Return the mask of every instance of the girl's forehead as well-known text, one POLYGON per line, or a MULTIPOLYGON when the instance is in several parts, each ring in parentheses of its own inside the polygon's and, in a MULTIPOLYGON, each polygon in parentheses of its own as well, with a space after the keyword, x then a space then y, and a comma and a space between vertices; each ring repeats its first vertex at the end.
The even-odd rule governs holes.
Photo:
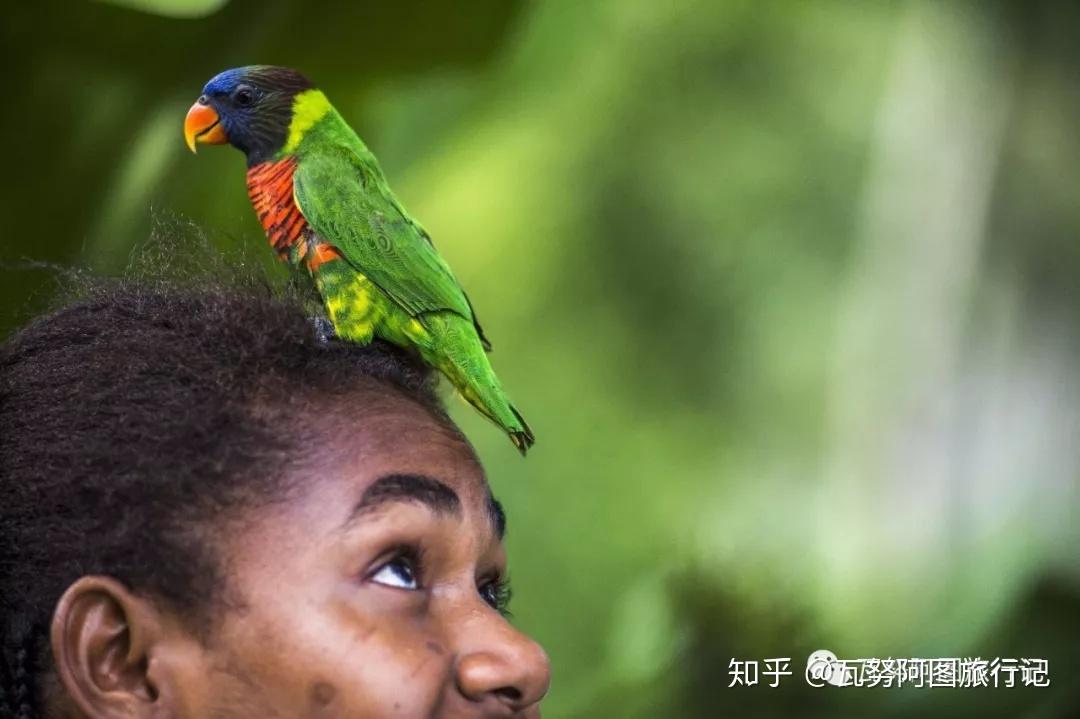
POLYGON ((471 445, 445 416, 438 417, 420 402, 385 387, 366 384, 332 397, 318 397, 309 403, 294 432, 298 432, 297 452, 286 471, 286 482, 293 490, 290 497, 300 505, 322 504, 322 511, 348 512, 366 496, 386 496, 390 493, 422 495, 426 498, 453 497, 442 504, 455 504, 466 516, 499 517, 482 467, 471 445), (402 477, 420 478, 424 481, 404 481, 402 477))
POLYGON ((332 502, 350 504, 359 503, 365 498, 418 498, 437 507, 501 518, 501 509, 493 498, 482 467, 474 451, 461 434, 414 402, 402 400, 373 412, 370 407, 340 410, 324 417, 312 447, 293 468, 290 485, 314 489, 313 483, 323 485, 320 492, 332 502))
POLYGON ((313 415, 315 462, 346 463, 357 469, 415 465, 423 468, 427 474, 456 482, 460 479, 466 482, 461 491, 474 487, 487 492, 487 485, 482 466, 475 451, 462 432, 446 416, 436 417, 432 410, 411 399, 395 393, 387 393, 374 396, 369 392, 357 392, 352 397, 335 398, 330 406, 317 408, 313 415))

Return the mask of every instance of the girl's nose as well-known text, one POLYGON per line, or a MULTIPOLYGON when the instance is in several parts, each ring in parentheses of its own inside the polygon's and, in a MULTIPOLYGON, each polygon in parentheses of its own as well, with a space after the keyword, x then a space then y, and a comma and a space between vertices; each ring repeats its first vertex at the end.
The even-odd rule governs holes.
POLYGON ((547 692, 550 682, 550 665, 546 654, 537 643, 514 628, 501 617, 492 615, 489 627, 485 628, 486 635, 472 634, 471 650, 460 653, 455 669, 458 690, 471 701, 502 705, 515 711, 521 711, 539 702, 547 692))

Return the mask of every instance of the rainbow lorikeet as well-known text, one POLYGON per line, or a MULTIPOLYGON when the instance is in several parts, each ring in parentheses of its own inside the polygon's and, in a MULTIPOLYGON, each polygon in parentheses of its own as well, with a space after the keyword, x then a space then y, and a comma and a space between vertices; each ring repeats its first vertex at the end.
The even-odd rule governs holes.
POLYGON ((533 432, 505 394, 485 354, 490 348, 469 300, 422 226, 411 217, 391 190, 374 155, 318 89, 301 73, 280 66, 251 66, 227 70, 210 79, 185 119, 185 140, 194 153, 197 143, 231 144, 246 154, 248 194, 271 243, 281 259, 297 267, 306 267, 322 297, 337 336, 364 345, 376 337, 418 352, 425 362, 443 372, 468 402, 505 431, 522 454, 535 442, 533 432))

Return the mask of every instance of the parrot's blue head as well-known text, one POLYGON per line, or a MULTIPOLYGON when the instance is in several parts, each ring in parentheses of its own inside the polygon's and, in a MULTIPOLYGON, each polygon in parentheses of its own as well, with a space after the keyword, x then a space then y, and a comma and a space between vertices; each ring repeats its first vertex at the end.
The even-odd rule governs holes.
POLYGON ((244 152, 250 165, 264 161, 280 150, 285 144, 293 114, 294 99, 300 93, 315 87, 302 73, 288 68, 262 65, 254 65, 226 70, 212 78, 204 87, 201 95, 189 111, 185 123, 185 140, 194 153, 197 144, 231 144, 244 152))

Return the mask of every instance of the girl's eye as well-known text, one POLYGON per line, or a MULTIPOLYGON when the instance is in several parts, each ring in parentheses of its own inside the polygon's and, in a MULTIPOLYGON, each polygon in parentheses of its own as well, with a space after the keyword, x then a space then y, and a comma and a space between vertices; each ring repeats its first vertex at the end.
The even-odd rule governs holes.
POLYGON ((508 581, 504 579, 500 578, 491 581, 479 587, 479 591, 481 598, 493 608, 505 616, 509 616, 509 606, 512 596, 512 592, 508 581))
POLYGON ((419 588, 416 569, 413 562, 405 557, 399 556, 382 565, 371 577, 371 581, 391 587, 414 590, 419 588))

